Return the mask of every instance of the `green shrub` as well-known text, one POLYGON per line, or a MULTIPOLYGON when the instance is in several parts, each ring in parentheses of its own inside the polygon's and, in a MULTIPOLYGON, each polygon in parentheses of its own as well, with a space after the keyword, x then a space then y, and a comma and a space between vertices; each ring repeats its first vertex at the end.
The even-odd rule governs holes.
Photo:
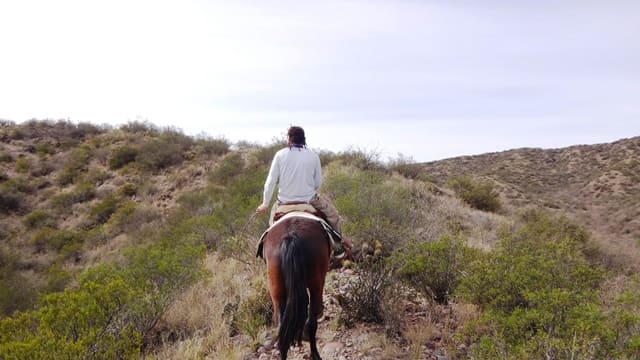
POLYGON ((54 206, 59 209, 69 209, 73 204, 88 201, 94 198, 96 194, 94 185, 84 183, 76 186, 72 191, 62 192, 52 197, 51 201, 54 206))
POLYGON ((13 156, 9 153, 4 151, 0 151, 0 163, 13 163, 14 161, 13 156))
POLYGON ((31 306, 35 302, 37 295, 36 290, 22 274, 18 271, 19 265, 16 259, 7 252, 0 248, 0 318, 11 315, 14 311, 23 310, 31 306))
POLYGON ((121 274, 112 268, 97 268, 81 278, 78 288, 48 295, 43 298, 38 310, 23 313, 0 321, 0 358, 64 358, 75 359, 86 358, 99 359, 132 358, 137 357, 140 347, 141 337, 126 320, 123 312, 125 305, 131 301, 135 294, 127 285, 121 274))
POLYGON ((398 331, 399 327, 397 319, 398 315, 393 313, 394 308, 393 303, 399 301, 402 293, 397 286, 397 280, 393 275, 391 266, 380 257, 360 264, 358 275, 338 290, 336 297, 341 309, 339 319, 348 326, 353 326, 358 322, 384 323, 392 332, 398 331))
POLYGON ((456 289, 463 274, 467 272, 468 264, 479 256, 477 250, 470 248, 460 236, 453 237, 449 235, 443 235, 439 240, 431 242, 424 242, 412 241, 392 255, 392 260, 399 276, 411 286, 425 295, 428 299, 432 299, 438 303, 446 304, 456 289))
POLYGON ((335 161, 339 162, 346 166, 354 167, 364 171, 381 171, 386 169, 380 158, 380 153, 373 151, 368 151, 360 149, 352 149, 347 151, 341 152, 336 155, 332 154, 323 154, 324 164, 335 161))
POLYGON ((179 144, 174 143, 161 139, 154 139, 142 145, 136 157, 136 161, 146 170, 155 172, 166 168, 172 166, 181 164, 184 161, 183 150, 179 144))
POLYGON ((49 159, 41 159, 36 166, 32 168, 30 174, 34 177, 40 177, 48 175, 54 171, 55 169, 54 165, 53 165, 49 159))
POLYGON ((58 175, 56 180, 59 185, 64 186, 73 183, 79 176, 81 172, 86 170, 90 157, 90 153, 88 149, 84 147, 79 147, 72 149, 68 159, 63 168, 58 175))
POLYGON ((229 152, 230 148, 230 144, 228 140, 224 138, 211 138, 207 136, 202 136, 196 140, 196 147, 198 152, 203 154, 210 155, 221 156, 229 152))
POLYGON ((419 180, 426 179, 427 177, 423 168, 420 164, 416 164, 412 158, 407 158, 400 154, 397 159, 394 159, 389 162, 388 167, 389 169, 398 173, 406 178, 411 179, 415 179, 419 180))
POLYGON ((135 184, 131 183, 127 183, 123 185, 118 189, 118 193, 122 195, 123 196, 129 197, 134 196, 138 193, 138 186, 135 184))
POLYGON ((259 335, 264 328, 271 324, 273 312, 269 291, 263 281, 259 281, 256 283, 251 284, 252 293, 241 301, 233 314, 229 314, 231 317, 231 328, 235 329, 241 333, 249 336, 255 344, 257 343, 259 335))
POLYGON ((1 186, 8 191, 16 193, 28 194, 32 194, 36 189, 33 180, 25 176, 20 175, 16 177, 5 182, 1 186))
POLYGON ((53 226, 49 213, 44 210, 38 209, 40 210, 35 210, 25 216, 22 221, 23 225, 28 228, 31 229, 44 226, 53 226))
POLYGON ((21 156, 16 159, 15 166, 16 171, 20 173, 25 173, 29 172, 32 166, 32 164, 29 158, 24 156, 21 156))
POLYGON ((226 188, 219 185, 213 184, 202 190, 183 195, 179 200, 185 221, 184 223, 185 231, 202 240, 209 249, 219 251, 221 255, 230 257, 249 264, 255 260, 255 234, 260 234, 267 226, 267 218, 254 218, 255 207, 261 202, 263 186, 267 170, 262 167, 251 167, 239 175, 226 188))
POLYGON ((48 249, 65 254, 69 252, 77 250, 82 244, 84 240, 82 233, 76 231, 64 230, 57 230, 52 228, 46 227, 37 232, 33 237, 32 242, 38 252, 42 252, 46 249, 48 249))
POLYGON ((109 167, 112 170, 116 170, 121 168, 130 163, 135 161, 138 154, 138 149, 130 146, 123 146, 116 149, 112 152, 111 156, 108 161, 109 167))
POLYGON ((273 143, 267 146, 258 147, 256 151, 252 153, 252 158, 254 162, 260 166, 270 166, 271 163, 277 151, 287 146, 287 141, 275 140, 274 139, 273 143))
POLYGON ((106 223, 119 206, 120 200, 118 197, 112 196, 107 196, 99 202, 92 207, 89 213, 90 220, 93 225, 102 224, 106 223))
POLYGON ((23 207, 25 200, 24 196, 20 193, 16 193, 10 189, 4 186, 0 186, 0 213, 9 213, 13 212, 18 211, 23 207))
POLYGON ((159 133, 159 129, 153 124, 147 121, 141 121, 135 120, 137 121, 130 121, 126 124, 120 126, 119 129, 126 132, 130 133, 137 134, 141 133, 149 135, 156 135, 159 133))
POLYGON ((633 359, 640 358, 640 275, 634 274, 629 280, 625 282, 622 293, 616 296, 613 303, 607 311, 605 315, 606 322, 613 335, 610 340, 610 345, 612 349, 612 358, 629 359, 633 359))
POLYGON ((376 171, 365 171, 352 168, 329 166, 326 178, 323 184, 322 191, 333 199, 333 204, 338 210, 343 220, 342 230, 347 237, 369 242, 380 241, 385 252, 400 246, 410 238, 418 224, 418 218, 414 216, 414 208, 418 205, 409 188, 398 184, 387 182, 384 173, 376 171))
POLYGON ((494 191, 493 183, 489 181, 477 181, 467 176, 461 176, 457 177, 454 177, 448 181, 448 184, 461 199, 475 209, 492 212, 498 212, 501 208, 501 204, 498 193, 494 191))
POLYGON ((144 345, 143 339, 149 339, 154 328, 162 315, 177 295, 203 276, 204 247, 193 244, 192 239, 171 237, 172 232, 167 230, 167 235, 148 244, 128 249, 122 263, 101 265, 87 270, 79 277, 77 286, 44 296, 37 309, 15 314, 11 317, 0 320, 0 359, 36 359, 51 358, 78 359, 82 358, 99 359, 136 359, 144 345))
POLYGON ((82 182, 90 184, 97 186, 99 186, 106 182, 107 180, 111 179, 113 175, 109 172, 101 170, 95 170, 85 174, 82 179, 82 182))
POLYGON ((461 293, 465 299, 479 305, 483 313, 481 323, 472 331, 475 355, 479 358, 519 358, 525 356, 532 358, 607 358, 600 353, 607 336, 603 324, 602 313, 599 307, 599 285, 604 273, 588 262, 584 253, 586 239, 583 231, 563 218, 554 219, 549 215, 535 211, 524 214, 524 224, 515 231, 504 233, 494 252, 474 263, 469 272, 460 285, 461 293))
MULTIPOLYGON (((117 203, 117 209, 113 213, 108 220, 108 223, 112 234, 121 232, 126 229, 129 224, 133 221, 136 220, 135 213, 137 209, 137 204, 133 201, 127 201, 119 205, 117 203)), ((135 230, 134 228, 129 230, 135 230)))
POLYGON ((160 140, 164 142, 173 144, 178 145, 182 153, 183 153, 191 149, 194 144, 194 139, 187 135, 185 135, 181 129, 173 127, 167 127, 162 129, 160 136, 160 140))
POLYGON ((56 149, 54 145, 47 141, 41 141, 36 144, 36 153, 42 157, 46 156, 47 155, 52 155, 56 153, 56 149))
POLYGON ((218 184, 225 185, 229 184, 235 177, 244 172, 245 162, 240 153, 233 153, 225 157, 211 173, 209 179, 210 181, 218 184))

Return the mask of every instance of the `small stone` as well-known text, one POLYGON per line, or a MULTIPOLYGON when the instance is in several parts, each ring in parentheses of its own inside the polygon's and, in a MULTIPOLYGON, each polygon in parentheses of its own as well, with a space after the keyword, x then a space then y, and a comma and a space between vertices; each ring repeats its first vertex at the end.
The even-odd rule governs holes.
POLYGON ((344 344, 340 342, 329 342, 324 345, 323 349, 323 353, 327 354, 328 355, 334 355, 344 348, 344 344))

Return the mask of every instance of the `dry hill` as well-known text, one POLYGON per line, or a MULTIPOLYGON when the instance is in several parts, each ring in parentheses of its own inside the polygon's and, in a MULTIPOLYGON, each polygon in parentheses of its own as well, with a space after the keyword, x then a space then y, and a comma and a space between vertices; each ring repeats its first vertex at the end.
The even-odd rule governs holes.
POLYGON ((562 211, 592 231, 595 238, 607 246, 615 248, 612 253, 636 253, 640 239, 640 137, 634 137, 610 143, 593 145, 580 145, 557 149, 539 149, 525 148, 473 156, 460 157, 422 164, 423 168, 436 183, 444 184, 451 176, 466 175, 493 180, 504 202, 512 208, 520 208, 531 205, 562 211))

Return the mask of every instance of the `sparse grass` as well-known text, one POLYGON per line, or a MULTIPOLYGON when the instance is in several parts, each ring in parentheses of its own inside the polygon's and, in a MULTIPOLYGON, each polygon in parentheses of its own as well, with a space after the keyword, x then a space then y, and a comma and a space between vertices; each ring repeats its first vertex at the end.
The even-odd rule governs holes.
MULTIPOLYGON (((206 266, 211 275, 206 279, 196 284, 178 298, 168 310, 163 319, 167 326, 178 333, 178 342, 173 343, 167 342, 159 350, 156 356, 160 359, 202 358, 206 353, 206 357, 223 359, 230 355, 239 355, 246 354, 250 347, 250 343, 238 343, 232 340, 233 332, 239 330, 232 325, 236 316, 241 299, 250 298, 252 289, 246 286, 247 281, 253 278, 257 275, 243 264, 231 259, 223 259, 213 253, 206 260, 206 266)), ((264 316, 258 313, 254 316, 264 316)), ((262 273, 256 276, 262 277, 262 273)))
POLYGON ((438 332, 436 325, 428 319, 420 319, 417 323, 410 325, 404 333, 404 338, 409 342, 409 359, 418 360, 422 358, 423 354, 423 348, 432 337, 434 333, 438 332))

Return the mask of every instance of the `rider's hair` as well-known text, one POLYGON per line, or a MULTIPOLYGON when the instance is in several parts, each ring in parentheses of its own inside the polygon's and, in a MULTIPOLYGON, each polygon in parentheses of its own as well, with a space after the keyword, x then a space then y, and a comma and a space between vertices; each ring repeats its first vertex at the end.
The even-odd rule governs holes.
POLYGON ((288 135, 289 139, 293 144, 302 145, 306 145, 306 141, 305 134, 303 128, 302 128, 298 126, 291 126, 288 130, 288 135))

